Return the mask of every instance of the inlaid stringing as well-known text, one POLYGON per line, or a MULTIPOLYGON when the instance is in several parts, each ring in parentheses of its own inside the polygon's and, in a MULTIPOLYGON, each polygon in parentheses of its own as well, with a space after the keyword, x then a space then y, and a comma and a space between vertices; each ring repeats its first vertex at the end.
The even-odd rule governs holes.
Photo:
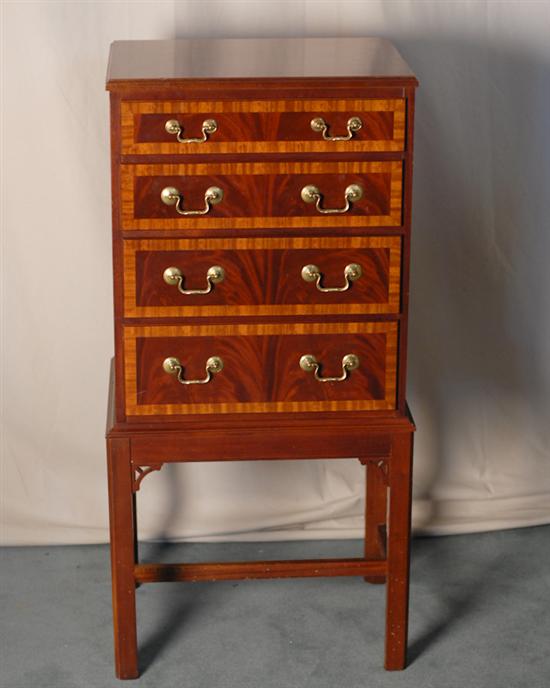
POLYGON ((126 155, 142 155, 196 153, 272 153, 341 152, 351 151, 358 152, 386 152, 403 150, 405 133, 405 99, 364 99, 322 100, 230 101, 185 101, 179 100, 158 102, 144 101, 126 101, 121 104, 122 153, 126 155), (148 114, 204 113, 209 115, 219 113, 283 113, 286 112, 308 113, 329 112, 393 112, 392 138, 387 140, 372 139, 344 142, 306 141, 248 141, 222 142, 210 141, 206 150, 199 144, 188 144, 183 152, 180 144, 176 142, 136 142, 135 115, 148 114))
POLYGON ((217 316, 224 315, 243 316, 326 314, 332 313, 343 314, 357 314, 398 313, 400 308, 401 242, 401 237, 344 237, 340 238, 326 237, 299 237, 293 238, 183 239, 159 239, 125 240, 124 245, 124 317, 172 317, 217 316), (141 251, 181 251, 226 250, 232 251, 289 249, 302 250, 309 248, 313 249, 372 248, 387 248, 390 252, 388 300, 381 303, 297 304, 253 306, 219 305, 138 306, 136 302, 136 252, 141 251))
POLYGON ((395 408, 398 324, 394 322, 371 322, 353 323, 307 323, 202 325, 192 326, 146 326, 124 327, 126 409, 130 415, 154 415, 249 413, 282 412, 299 412, 365 410, 385 410, 395 408), (290 402, 233 403, 185 404, 161 404, 147 405, 138 403, 137 382, 137 361, 136 346, 138 338, 161 337, 184 338, 188 336, 205 338, 205 349, 211 341, 215 346, 215 337, 240 336, 261 336, 280 335, 289 336, 305 334, 343 334, 362 334, 381 333, 386 335, 385 399, 380 400, 375 399, 369 400, 290 402))

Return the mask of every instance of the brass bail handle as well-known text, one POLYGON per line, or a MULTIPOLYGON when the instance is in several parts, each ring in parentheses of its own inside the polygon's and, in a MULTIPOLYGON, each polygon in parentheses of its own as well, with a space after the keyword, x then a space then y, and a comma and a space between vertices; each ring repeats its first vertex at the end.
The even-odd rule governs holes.
POLYGON ((323 208, 322 205, 323 196, 318 187, 311 185, 304 186, 301 191, 301 197, 304 202, 309 204, 314 203, 317 211, 322 214, 343 214, 347 212, 351 209, 352 203, 356 202, 362 198, 363 194, 363 188, 357 184, 352 184, 346 187, 344 194, 345 200, 345 206, 341 208, 323 208))
POLYGON ((329 126, 322 117, 317 117, 311 120, 310 124, 312 131, 322 133, 322 138, 326 141, 348 141, 352 139, 355 132, 362 128, 363 124, 361 118, 354 116, 347 120, 347 134, 342 136, 332 136, 328 135, 329 126))
POLYGON ((167 267, 163 274, 163 278, 165 283, 172 286, 177 286, 178 291, 182 294, 187 295, 200 295, 209 294, 213 289, 215 284, 221 283, 225 278, 225 270, 220 266, 211 266, 208 270, 206 274, 207 287, 203 289, 183 289, 184 276, 181 270, 177 267, 167 267))
POLYGON ((221 372, 224 366, 223 361, 219 356, 212 356, 207 359, 205 366, 206 375, 204 379, 187 380, 183 378, 183 367, 178 358, 174 357, 169 357, 164 360, 163 365, 163 370, 168 374, 176 377, 177 381, 183 385, 200 384, 207 384, 212 379, 212 375, 221 372))
POLYGON ((342 359, 342 375, 334 377, 321 377, 319 374, 320 365, 321 365, 313 355, 308 354, 301 357, 299 363, 301 369, 306 372, 313 372, 315 380, 322 382, 341 382, 346 380, 350 371, 356 370, 360 364, 359 358, 354 354, 347 354, 342 359))
POLYGON ((202 136, 198 138, 184 138, 182 135, 183 131, 183 127, 178 120, 172 119, 165 122, 165 129, 168 134, 175 135, 178 142, 181 143, 205 143, 208 139, 209 135, 214 133, 217 131, 218 127, 216 120, 212 119, 207 119, 203 121, 201 130, 202 136))
POLYGON ((348 290, 353 282, 358 280, 362 275, 362 269, 360 265, 355 263, 345 265, 344 272, 345 285, 341 287, 323 287, 321 283, 324 276, 316 265, 312 264, 305 265, 302 269, 301 274, 302 279, 307 282, 316 282, 316 288, 322 292, 344 292, 348 290))
POLYGON ((205 208, 200 210, 185 210, 182 208, 183 196, 176 187, 165 187, 160 194, 162 202, 166 205, 170 206, 174 206, 178 214, 185 216, 191 216, 204 215, 208 214, 212 207, 223 200, 223 189, 213 186, 206 189, 204 196, 205 208))

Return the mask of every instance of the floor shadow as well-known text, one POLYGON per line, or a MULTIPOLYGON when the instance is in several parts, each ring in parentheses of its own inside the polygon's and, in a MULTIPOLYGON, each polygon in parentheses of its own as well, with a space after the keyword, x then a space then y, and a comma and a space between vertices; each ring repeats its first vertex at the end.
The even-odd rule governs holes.
POLYGON ((434 597, 440 608, 435 620, 415 638, 410 639, 408 650, 408 663, 411 664, 415 661, 439 640, 451 632, 452 628, 474 614, 480 602, 486 603, 495 592, 494 580, 502 571, 506 571, 507 553, 502 552, 489 560, 473 562, 468 574, 457 572, 457 560, 460 555, 453 549, 454 536, 450 536, 445 540, 450 540, 448 547, 443 547, 433 538, 419 538, 414 540, 412 568, 414 577, 415 562, 422 557, 428 568, 424 579, 429 581, 434 597))
MULTIPOLYGON (((181 633, 182 626, 191 620, 196 608, 190 596, 191 591, 178 584, 162 584, 166 586, 179 585, 181 591, 176 602, 173 594, 169 595, 170 604, 165 604, 162 624, 157 627, 138 648, 139 666, 140 673, 145 674, 149 667, 154 663, 158 656, 170 646, 181 633)), ((168 596, 163 592, 164 600, 168 602, 168 596)))

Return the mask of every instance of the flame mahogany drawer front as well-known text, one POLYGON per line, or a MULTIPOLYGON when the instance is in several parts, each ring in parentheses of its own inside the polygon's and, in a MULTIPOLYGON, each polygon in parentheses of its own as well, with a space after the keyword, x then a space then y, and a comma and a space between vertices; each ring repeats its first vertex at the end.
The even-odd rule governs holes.
POLYGON ((232 239, 125 240, 124 245, 124 300, 126 317, 158 317, 292 315, 343 313, 381 314, 398 313, 400 308, 401 237, 372 237, 332 238, 232 239))
POLYGON ((403 165, 401 161, 370 161, 366 162, 274 162, 121 165, 122 199, 122 230, 186 229, 245 229, 262 228, 400 226, 402 222, 403 165))
POLYGON ((397 322, 366 322, 366 323, 237 325, 127 327, 124 332, 125 350, 126 405, 128 415, 207 414, 301 411, 387 410, 395 408, 397 337, 397 322), (315 357, 304 362, 304 356, 315 357))
POLYGON ((366 99, 336 99, 217 102, 213 101, 124 101, 121 106, 121 153, 128 155, 250 153, 362 152, 404 151, 405 137, 405 99, 370 98, 366 99))

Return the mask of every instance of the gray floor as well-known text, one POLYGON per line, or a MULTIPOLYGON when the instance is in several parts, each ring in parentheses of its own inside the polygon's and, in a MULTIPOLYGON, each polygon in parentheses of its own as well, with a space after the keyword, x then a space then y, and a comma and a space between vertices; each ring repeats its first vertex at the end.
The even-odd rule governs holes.
MULTIPOLYGON (((138 590, 138 624, 142 675, 139 688, 371 688, 391 686, 413 688, 549 688, 550 676, 550 526, 475 535, 415 539, 413 549, 410 638, 410 665, 406 671, 389 674, 383 671, 384 586, 371 586, 356 578, 318 579, 146 585, 138 590)), ((123 685, 113 678, 108 552, 105 546, 12 548, 2 550, 2 663, 0 676, 2 688, 106 688, 123 685)), ((153 545, 142 546, 143 559, 200 561, 228 558, 286 558, 360 555, 360 542, 354 541, 300 543, 180 545, 164 548, 153 545)))

